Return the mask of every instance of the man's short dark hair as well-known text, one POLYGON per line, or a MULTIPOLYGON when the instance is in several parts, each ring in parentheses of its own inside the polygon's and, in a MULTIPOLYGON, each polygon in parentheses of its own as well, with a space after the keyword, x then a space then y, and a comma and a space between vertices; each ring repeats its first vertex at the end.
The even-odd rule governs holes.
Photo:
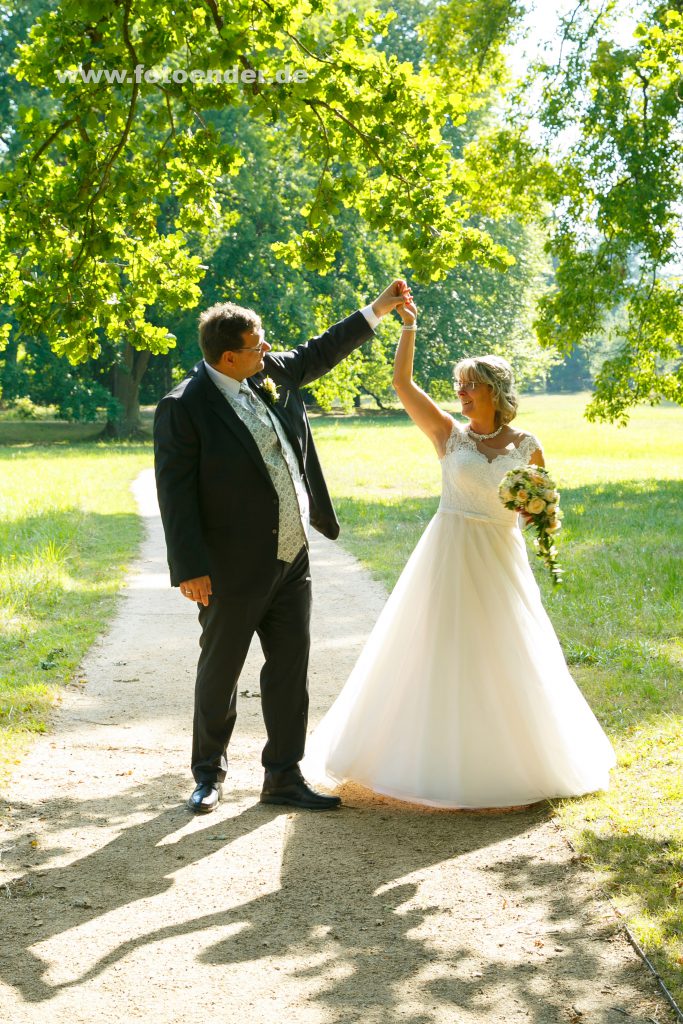
POLYGON ((215 304, 200 314, 199 321, 199 344, 205 360, 211 365, 218 363, 224 351, 239 351, 244 345, 243 332, 251 329, 258 330, 261 324, 260 318, 254 310, 229 302, 215 304))

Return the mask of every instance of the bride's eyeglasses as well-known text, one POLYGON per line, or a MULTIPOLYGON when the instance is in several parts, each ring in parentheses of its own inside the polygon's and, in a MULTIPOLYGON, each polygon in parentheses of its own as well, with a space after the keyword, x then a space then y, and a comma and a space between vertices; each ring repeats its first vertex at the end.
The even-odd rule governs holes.
POLYGON ((479 382, 473 381, 461 381, 456 384, 456 392, 462 392, 460 391, 470 392, 474 391, 479 385, 479 382))

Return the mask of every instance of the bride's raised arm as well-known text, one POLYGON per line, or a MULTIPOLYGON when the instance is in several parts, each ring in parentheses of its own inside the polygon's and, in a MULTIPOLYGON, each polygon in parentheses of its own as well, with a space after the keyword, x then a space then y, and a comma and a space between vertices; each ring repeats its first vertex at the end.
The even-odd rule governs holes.
POLYGON ((417 309, 413 301, 409 300, 396 308, 403 322, 403 328, 395 356, 393 386, 405 410, 418 427, 430 438, 440 457, 444 454, 446 444, 451 433, 453 421, 451 417, 440 409, 437 405, 413 380, 414 347, 417 328, 417 309))

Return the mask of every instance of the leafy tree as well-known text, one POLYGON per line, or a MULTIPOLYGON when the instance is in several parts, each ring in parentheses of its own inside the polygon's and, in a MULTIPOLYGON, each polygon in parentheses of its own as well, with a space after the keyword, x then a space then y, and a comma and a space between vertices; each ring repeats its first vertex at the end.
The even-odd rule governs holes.
MULTIPOLYGON (((491 188, 475 160, 476 174, 470 196, 472 217, 515 258, 505 273, 477 263, 461 264, 450 270, 446 279, 437 283, 428 282, 419 289, 421 336, 435 341, 416 347, 416 374, 421 384, 440 398, 452 398, 451 368, 456 359, 478 352, 491 351, 511 359, 520 387, 544 386, 549 371, 560 359, 552 344, 540 350, 533 328, 534 309, 552 281, 552 264, 543 251, 546 235, 532 223, 526 228, 515 215, 519 205, 502 202, 508 187, 503 181, 491 188)), ((398 12, 382 44, 402 58, 437 73, 445 89, 443 101, 446 117, 443 132, 457 158, 465 158, 469 146, 496 123, 499 94, 510 82, 504 49, 523 10, 521 4, 507 0, 493 0, 485 4, 468 0, 448 4, 409 0, 384 0, 382 8, 398 12), (462 117, 461 95, 469 96, 467 118, 462 117)))
MULTIPOLYGON (((240 199, 240 223, 227 227, 211 259, 202 287, 203 305, 230 298, 261 311, 270 341, 280 347, 311 334, 355 305, 363 305, 396 271, 402 257, 396 244, 369 230, 354 210, 341 209, 337 222, 342 238, 342 249, 336 258, 334 273, 324 276, 291 266, 273 257, 272 246, 293 230, 303 230, 299 210, 317 171, 305 163, 287 135, 245 118, 239 109, 216 114, 216 126, 224 135, 238 139, 241 151, 249 155, 232 184, 240 199)), ((457 358, 475 351, 497 351, 511 358, 521 382, 526 386, 541 381, 555 357, 551 351, 542 352, 534 339, 530 318, 539 290, 547 287, 549 268, 539 232, 516 225, 486 225, 492 236, 515 257, 516 262, 505 274, 470 263, 451 271, 446 281, 419 285, 421 343, 418 348, 417 371, 421 384, 442 397, 452 397, 451 366, 457 358)), ((361 393, 372 395, 380 405, 395 398, 392 385, 393 348, 399 333, 398 323, 382 323, 375 340, 310 388, 324 409, 339 400, 347 409, 361 393)), ((196 314, 190 310, 172 322, 177 341, 173 364, 182 372, 198 359, 196 314)), ((145 388, 146 400, 155 401, 169 385, 165 372, 157 379, 153 370, 145 388)))
MULTIPOLYGON (((630 45, 615 40, 615 29, 633 14, 627 0, 615 0, 599 6, 580 0, 561 22, 561 49, 555 61, 537 60, 520 89, 511 97, 506 124, 477 139, 468 154, 472 166, 479 167, 480 181, 509 208, 528 218, 540 216, 549 234, 548 250, 555 265, 554 287, 540 302, 536 327, 540 340, 567 353, 611 330, 612 353, 599 368, 587 417, 626 423, 630 408, 638 402, 683 401, 683 290, 681 286, 681 196, 683 157, 682 111, 683 103, 683 11, 679 0, 639 4, 639 20, 630 45), (530 128, 540 126, 541 140, 532 140, 530 128), (528 96, 541 97, 537 106, 531 109, 528 96)), ((514 3, 503 4, 512 16, 500 31, 504 40, 521 14, 514 3)), ((462 16, 451 3, 441 13, 442 29, 462 16)), ((488 6, 482 2, 464 6, 481 10, 488 6)))
MULTIPOLYGON (((502 267, 511 259, 471 217, 467 201, 474 184, 465 164, 453 158, 441 135, 444 102, 433 76, 378 50, 373 39, 384 32, 391 17, 368 11, 361 16, 318 0, 285 0, 279 4, 235 2, 224 17, 214 0, 189 1, 169 9, 146 0, 64 0, 37 21, 13 68, 17 78, 51 100, 49 113, 34 99, 20 110, 16 127, 22 150, 4 170, 0 184, 0 285, 24 331, 49 337, 53 350, 77 363, 99 355, 106 342, 123 354, 120 386, 138 376, 141 352, 164 352, 175 342, 166 322, 179 310, 197 305, 204 267, 191 240, 209 244, 220 216, 220 197, 245 158, 238 147, 214 128, 206 112, 247 102, 250 115, 287 133, 320 171, 305 201, 305 229, 281 244, 277 252, 293 265, 324 273, 332 269, 343 242, 337 223, 342 208, 354 209, 370 229, 390 233, 417 274, 439 280, 456 262, 471 258, 502 267), (235 86, 228 82, 180 80, 192 70, 233 67, 255 80, 235 86), (131 79, 118 84, 64 76, 81 68, 90 76, 119 70, 131 79), (276 82, 276 71, 289 65, 306 71, 306 82, 276 82), (141 70, 167 68, 177 81, 147 81, 141 70)), ((467 98, 461 97, 459 117, 466 117, 467 98)))
MULTIPOLYGON (((336 222, 342 241, 330 275, 295 267, 275 256, 273 248, 306 228, 301 209, 315 184, 319 169, 310 166, 285 132, 246 117, 244 108, 235 108, 212 116, 212 122, 221 133, 237 140, 246 160, 231 185, 239 199, 239 221, 226 225, 217 248, 207 258, 208 268, 202 284, 202 305, 229 299, 254 308, 263 316, 269 340, 275 347, 286 347, 318 331, 321 327, 370 300, 400 268, 401 255, 396 244, 369 229, 355 209, 342 208, 336 222)), ((310 388, 317 401, 326 408, 339 399, 348 407, 362 390, 373 394, 379 402, 393 394, 391 387, 391 368, 386 342, 377 341, 310 388)), ((177 345, 173 358, 177 371, 188 370, 198 359, 196 313, 187 310, 172 323, 177 345)), ((144 388, 149 400, 157 400, 167 379, 163 377, 155 392, 144 388)))
POLYGON ((22 4, 10 4, 0 1, 0 154, 10 153, 18 144, 18 138, 13 126, 20 106, 33 102, 40 106, 44 116, 49 116, 51 100, 47 95, 36 95, 26 82, 19 81, 9 72, 16 55, 17 46, 27 41, 29 30, 35 21, 53 7, 56 0, 22 0, 22 4))
MULTIPOLYGON (((402 254, 398 245, 369 230, 355 210, 342 208, 336 222, 343 241, 333 274, 325 277, 272 260, 271 244, 293 226, 297 233, 305 228, 297 214, 313 184, 318 171, 304 163, 287 134, 244 119, 238 109, 216 115, 221 134, 239 139, 240 150, 250 155, 233 182, 240 199, 241 221, 228 229, 213 256, 202 288, 204 304, 232 297, 267 313, 270 337, 276 344, 316 330, 343 309, 366 301, 401 264, 402 254)), ((417 371, 421 384, 442 397, 452 397, 451 366, 456 359, 474 351, 495 350, 511 358, 523 386, 543 383, 548 369, 558 358, 552 350, 540 351, 533 334, 530 318, 539 292, 546 288, 550 270, 538 231, 514 224, 485 223, 490 235, 513 255, 516 262, 507 273, 470 263, 455 268, 442 283, 421 283, 419 293, 422 346, 418 350, 417 371)), ((372 395, 380 404, 395 398, 391 384, 393 347, 398 335, 397 325, 381 324, 377 340, 312 388, 319 403, 328 408, 335 399, 347 407, 361 392, 372 395)), ((436 4, 386 0, 383 10, 396 9, 397 15, 378 46, 419 67, 429 59, 419 24, 436 4)), ((190 313, 172 327, 178 338, 179 364, 188 368, 197 358, 195 316, 190 313)), ((483 106, 457 127, 449 118, 442 132, 456 154, 463 150, 463 137, 473 133, 485 110, 483 106)), ((148 393, 151 401, 164 388, 148 393)))

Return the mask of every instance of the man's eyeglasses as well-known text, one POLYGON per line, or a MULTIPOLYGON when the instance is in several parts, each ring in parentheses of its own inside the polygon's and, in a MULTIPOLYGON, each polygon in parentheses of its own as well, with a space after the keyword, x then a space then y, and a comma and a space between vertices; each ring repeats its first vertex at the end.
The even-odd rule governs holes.
POLYGON ((265 341, 265 332, 261 327, 257 332, 260 336, 260 340, 257 346, 253 347, 244 347, 238 350, 240 352, 262 352, 265 341))

